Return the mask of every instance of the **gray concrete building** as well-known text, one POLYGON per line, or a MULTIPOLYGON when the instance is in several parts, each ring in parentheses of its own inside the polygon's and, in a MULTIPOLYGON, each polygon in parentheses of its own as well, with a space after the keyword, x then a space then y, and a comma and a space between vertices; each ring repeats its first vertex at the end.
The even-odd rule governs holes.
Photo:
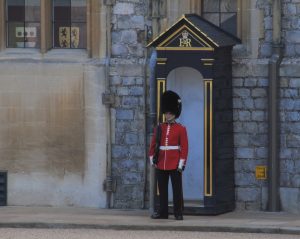
POLYGON ((147 152, 152 129, 150 86, 155 73, 155 49, 145 46, 170 27, 184 14, 195 13, 242 40, 232 49, 232 79, 235 196, 235 205, 238 210, 260 210, 300 212, 300 148, 300 72, 299 68, 300 40, 300 0, 151 0, 74 0, 70 1, 26 0, 0 0, 0 171, 7 171, 7 205, 80 206, 84 207, 137 208, 151 208, 150 180, 151 170, 147 161, 147 152), (259 180, 257 166, 267 169, 267 178, 259 180))

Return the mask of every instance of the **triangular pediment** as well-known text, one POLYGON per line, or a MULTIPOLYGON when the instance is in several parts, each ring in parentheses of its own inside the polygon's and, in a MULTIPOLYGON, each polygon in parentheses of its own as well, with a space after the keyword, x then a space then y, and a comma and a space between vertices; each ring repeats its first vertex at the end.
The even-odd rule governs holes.
POLYGON ((209 47, 213 47, 213 45, 194 31, 187 25, 185 24, 182 26, 169 36, 163 41, 157 46, 159 47, 209 47))
POLYGON ((239 39, 229 33, 228 33, 199 16, 194 14, 184 14, 180 19, 164 32, 163 32, 146 46, 152 46, 158 49, 167 49, 190 50, 213 49, 218 47, 231 46, 240 43, 239 39))

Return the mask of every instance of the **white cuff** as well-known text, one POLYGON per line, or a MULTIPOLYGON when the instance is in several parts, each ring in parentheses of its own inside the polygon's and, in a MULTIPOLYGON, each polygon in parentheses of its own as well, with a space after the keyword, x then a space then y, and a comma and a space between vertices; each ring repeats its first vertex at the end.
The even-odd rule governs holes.
POLYGON ((153 156, 148 157, 150 158, 150 162, 152 166, 153 164, 153 156))
POLYGON ((181 159, 180 159, 178 167, 180 169, 182 169, 184 165, 185 160, 181 159))

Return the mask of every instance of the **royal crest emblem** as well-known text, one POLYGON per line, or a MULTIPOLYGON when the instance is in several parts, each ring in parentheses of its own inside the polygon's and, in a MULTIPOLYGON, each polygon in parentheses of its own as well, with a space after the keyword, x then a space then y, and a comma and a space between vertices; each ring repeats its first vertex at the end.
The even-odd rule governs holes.
POLYGON ((187 30, 184 30, 181 35, 182 35, 182 38, 179 38, 180 43, 179 46, 182 47, 192 47, 191 43, 191 39, 189 38, 189 34, 187 30))
POLYGON ((59 27, 59 43, 61 48, 78 48, 79 44, 79 27, 59 27))

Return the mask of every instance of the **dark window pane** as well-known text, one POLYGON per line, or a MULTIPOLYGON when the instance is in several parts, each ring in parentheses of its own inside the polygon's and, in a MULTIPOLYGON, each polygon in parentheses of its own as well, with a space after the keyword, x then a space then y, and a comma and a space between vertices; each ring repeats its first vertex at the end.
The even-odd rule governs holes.
POLYGON ((219 26, 220 18, 219 20, 220 14, 218 13, 204 13, 203 16, 205 19, 214 24, 217 26, 219 26))
POLYGON ((27 23, 25 26, 25 33, 24 31, 25 39, 25 47, 32 48, 39 48, 40 46, 40 24, 38 23, 27 23))
POLYGON ((221 28, 225 30, 234 35, 237 35, 237 14, 227 13, 222 13, 221 16, 221 28))
POLYGON ((237 1, 235 0, 221 0, 221 12, 237 12, 237 1))
POLYGON ((86 22, 86 0, 72 0, 71 5, 71 22, 86 22))
POLYGON ((55 21, 67 21, 67 22, 71 20, 71 0, 54 0, 53 3, 53 12, 54 10, 53 19, 55 21))
POLYGON ((25 1, 23 0, 7 0, 7 20, 10 21, 25 21, 25 10, 24 5, 25 1))
POLYGON ((237 35, 237 1, 235 0, 203 0, 204 5, 203 8, 203 17, 214 24, 221 27, 223 29, 234 35, 237 35))
POLYGON ((25 0, 25 21, 32 22, 39 22, 40 20, 40 0, 25 0))
POLYGON ((71 34, 71 48, 86 48, 86 34, 87 36, 86 29, 86 24, 84 23, 74 23, 73 25, 72 23, 71 34))
POLYGON ((8 36, 7 37, 8 41, 8 45, 6 46, 13 48, 24 48, 25 44, 24 31, 24 23, 22 22, 9 22, 7 25, 7 32, 8 36))
POLYGON ((215 12, 215 13, 220 11, 220 0, 203 0, 203 12, 215 12))
POLYGON ((70 23, 68 22, 57 22, 55 23, 54 24, 54 47, 59 48, 70 48, 70 38, 71 30, 70 23))

